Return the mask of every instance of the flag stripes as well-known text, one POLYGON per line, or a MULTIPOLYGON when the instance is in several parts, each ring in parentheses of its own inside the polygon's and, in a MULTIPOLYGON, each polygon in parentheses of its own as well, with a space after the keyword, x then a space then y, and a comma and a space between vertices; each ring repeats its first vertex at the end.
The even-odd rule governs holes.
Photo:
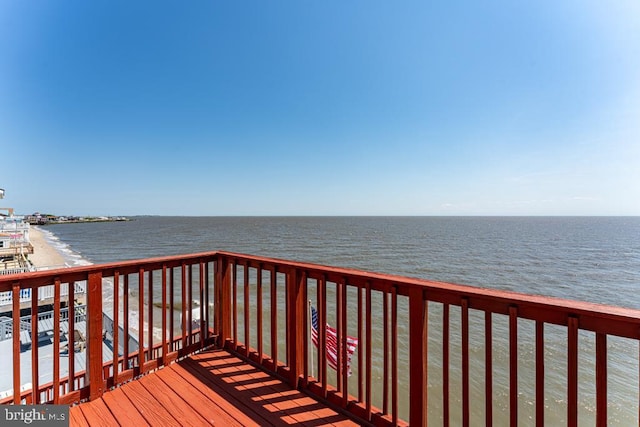
MULTIPOLYGON (((328 364, 335 370, 339 372, 338 365, 338 337, 337 330, 328 324, 325 325, 326 337, 326 359, 328 364)), ((352 356, 358 344, 358 339, 347 335, 347 355, 346 366, 348 375, 351 376, 352 373, 350 368, 352 356)), ((318 348, 318 314, 315 308, 311 305, 311 338, 314 345, 318 348)))

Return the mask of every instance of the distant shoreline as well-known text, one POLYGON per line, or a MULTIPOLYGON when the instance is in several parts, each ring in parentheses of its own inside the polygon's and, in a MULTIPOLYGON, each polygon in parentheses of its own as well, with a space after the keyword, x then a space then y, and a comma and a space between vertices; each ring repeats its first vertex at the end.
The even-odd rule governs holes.
POLYGON ((113 222, 125 222, 132 221, 132 219, 125 217, 113 217, 101 218, 90 217, 92 218, 54 219, 49 219, 45 221, 41 220, 28 220, 31 225, 43 226, 55 224, 55 225, 62 224, 92 223, 113 222))

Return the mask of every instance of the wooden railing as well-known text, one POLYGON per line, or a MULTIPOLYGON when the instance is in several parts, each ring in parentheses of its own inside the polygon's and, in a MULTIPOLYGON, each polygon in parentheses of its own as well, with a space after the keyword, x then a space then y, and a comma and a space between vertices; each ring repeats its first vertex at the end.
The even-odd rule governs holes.
POLYGON ((0 292, 11 292, 13 319, 20 318, 20 295, 49 287, 53 289, 53 332, 50 345, 37 344, 42 331, 38 330, 38 299, 31 299, 31 329, 32 345, 27 349, 20 341, 20 326, 18 322, 13 323, 13 396, 1 403, 73 403, 98 397, 108 388, 115 386, 214 343, 209 312, 203 309, 212 305, 215 253, 201 254, 52 270, 0 277, 0 292), (75 324, 76 292, 78 288, 85 290, 86 302, 86 326, 82 329, 75 324), (125 331, 126 336, 116 332, 106 341, 103 325, 103 312, 125 331), (44 366, 38 355, 45 351, 52 353, 51 366, 44 366), (193 322, 195 301, 203 302, 199 322, 193 322), (31 366, 21 366, 20 354, 24 352, 30 352, 31 366), (45 384, 38 383, 42 372, 50 372, 53 380, 45 384), (60 332, 61 321, 68 321, 68 338, 60 332), (21 384, 31 383, 33 389, 20 392, 21 384), (68 315, 62 316, 61 304, 68 305, 68 315), (134 338, 138 348, 130 349, 130 338, 134 338), (177 311, 162 309, 169 306, 179 307, 177 311), (62 295, 64 289, 68 289, 68 295, 62 295))
MULTIPOLYGON (((578 399, 582 371, 593 366, 595 424, 607 425, 608 391, 608 345, 614 336, 630 340, 635 349, 634 367, 638 365, 637 341, 640 335, 640 311, 628 309, 339 268, 223 252, 205 253, 24 274, 0 279, 0 291, 13 291, 14 302, 22 289, 54 285, 58 306, 61 284, 87 281, 88 314, 86 371, 76 372, 72 356, 68 360, 67 375, 60 375, 60 357, 53 357, 53 382, 38 385, 38 349, 32 348, 31 382, 34 390, 20 393, 20 363, 14 363, 13 388, 17 391, 11 401, 70 403, 99 397, 105 390, 213 344, 227 348, 288 383, 350 413, 356 420, 377 425, 425 425, 431 416, 443 424, 509 424, 515 426, 522 415, 523 392, 522 377, 531 377, 533 393, 531 418, 540 426, 549 414, 546 374, 562 366, 565 398, 562 418, 568 426, 578 425, 580 406, 578 399), (103 360, 102 311, 126 331, 132 330, 140 349, 131 353, 127 347, 128 338, 114 334, 112 347, 117 350, 124 339, 124 351, 103 360), (333 326, 338 334, 334 341, 323 326, 318 328, 319 352, 311 343, 309 304, 317 310, 318 324, 333 326), (326 349, 335 348, 339 368, 348 358, 347 336, 358 340, 349 369, 330 369, 326 349), (560 340, 559 366, 549 366, 549 340, 560 340), (582 351, 592 341, 593 351, 582 351), (530 357, 522 350, 529 347, 530 357), (532 365, 522 369, 527 360, 532 365)), ((14 337, 13 361, 19 361, 20 346, 14 337)), ((69 299, 69 319, 73 319, 73 294, 69 299)), ((628 393, 638 396, 637 379, 628 393)), ((53 349, 59 349, 60 339, 54 339, 53 349)), ((14 304, 14 316, 20 316, 14 304)))

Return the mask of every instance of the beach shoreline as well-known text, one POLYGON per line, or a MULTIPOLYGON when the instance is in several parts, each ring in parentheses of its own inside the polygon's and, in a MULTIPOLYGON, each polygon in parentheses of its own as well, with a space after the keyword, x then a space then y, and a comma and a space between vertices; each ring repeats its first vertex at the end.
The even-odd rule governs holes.
POLYGON ((43 232, 37 227, 31 226, 29 233, 30 241, 34 249, 34 253, 29 255, 28 259, 29 259, 34 267, 38 270, 64 267, 68 266, 63 255, 53 246, 48 242, 43 232))

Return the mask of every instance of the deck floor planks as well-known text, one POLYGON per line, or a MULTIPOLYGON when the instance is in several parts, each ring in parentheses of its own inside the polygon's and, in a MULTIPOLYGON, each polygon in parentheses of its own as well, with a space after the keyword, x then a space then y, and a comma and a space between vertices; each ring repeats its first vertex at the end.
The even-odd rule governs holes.
POLYGON ((278 414, 286 424, 296 423, 306 425, 318 425, 318 419, 324 420, 328 425, 334 420, 344 425, 358 425, 307 395, 299 391, 291 389, 288 385, 257 368, 224 351, 210 351, 193 355, 184 362, 214 374, 208 376, 213 380, 234 381, 237 391, 245 391, 250 393, 252 400, 274 414, 278 414), (345 420, 349 424, 344 424, 345 420))
POLYGON ((154 395, 150 393, 137 381, 132 381, 125 387, 121 387, 124 393, 147 421, 152 425, 173 426, 180 427, 181 423, 163 406, 155 399, 154 395))
POLYGON ((70 425, 84 427, 89 425, 86 419, 80 409, 78 405, 74 407, 70 408, 69 414, 70 422, 69 420, 70 425), (77 408, 77 410, 75 409, 73 408, 77 408))
POLYGON ((181 366, 173 365, 169 375, 176 377, 172 380, 177 383, 191 379, 191 383, 197 393, 201 394, 215 402, 220 411, 218 415, 231 420, 231 425, 242 426, 251 426, 272 425, 267 417, 265 418, 255 411, 250 404, 246 404, 234 396, 214 385, 205 382, 200 378, 187 371, 181 366))
MULTIPOLYGON (((102 398, 110 409, 119 423, 120 425, 131 426, 144 426, 149 424, 144 417, 140 414, 138 410, 122 391, 122 387, 106 392, 102 398)), ((88 403, 84 403, 80 406, 87 404, 88 403)), ((88 402, 90 405, 92 402, 88 402)))
POLYGON ((105 392, 101 398, 72 407, 70 413, 71 425, 93 425, 98 418, 101 425, 191 425, 195 426, 216 424, 226 427, 245 426, 279 426, 302 425, 310 427, 327 426, 357 426, 352 420, 299 391, 290 389, 287 384, 223 350, 209 350, 194 355, 109 391, 105 392))
MULTIPOLYGON (((268 382, 270 394, 261 393, 255 395, 255 400, 264 401, 266 408, 284 413, 283 420, 288 423, 293 423, 317 425, 318 418, 329 422, 334 417, 343 421, 347 421, 349 425, 357 425, 314 399, 296 390, 292 390, 288 385, 276 379, 268 382)), ((206 367, 216 367, 213 372, 218 376, 223 373, 240 372, 252 379, 273 378, 264 372, 243 362, 239 359, 225 352, 211 352, 192 356, 193 360, 206 367)), ((240 389, 251 389, 250 385, 246 384, 238 387, 240 389)))
POLYGON ((211 412, 208 407, 195 404, 190 404, 190 401, 184 399, 176 392, 175 388, 171 388, 166 384, 156 375, 148 375, 137 381, 144 387, 151 393, 156 393, 154 396, 158 402, 166 408, 171 408, 172 413, 179 414, 187 414, 195 412, 195 417, 182 417, 176 414, 176 418, 185 426, 210 426, 214 425, 214 419, 210 416, 211 412))
POLYGON ((97 399, 90 405, 80 405, 79 408, 88 425, 114 425, 118 424, 113 415, 102 399, 97 399))

